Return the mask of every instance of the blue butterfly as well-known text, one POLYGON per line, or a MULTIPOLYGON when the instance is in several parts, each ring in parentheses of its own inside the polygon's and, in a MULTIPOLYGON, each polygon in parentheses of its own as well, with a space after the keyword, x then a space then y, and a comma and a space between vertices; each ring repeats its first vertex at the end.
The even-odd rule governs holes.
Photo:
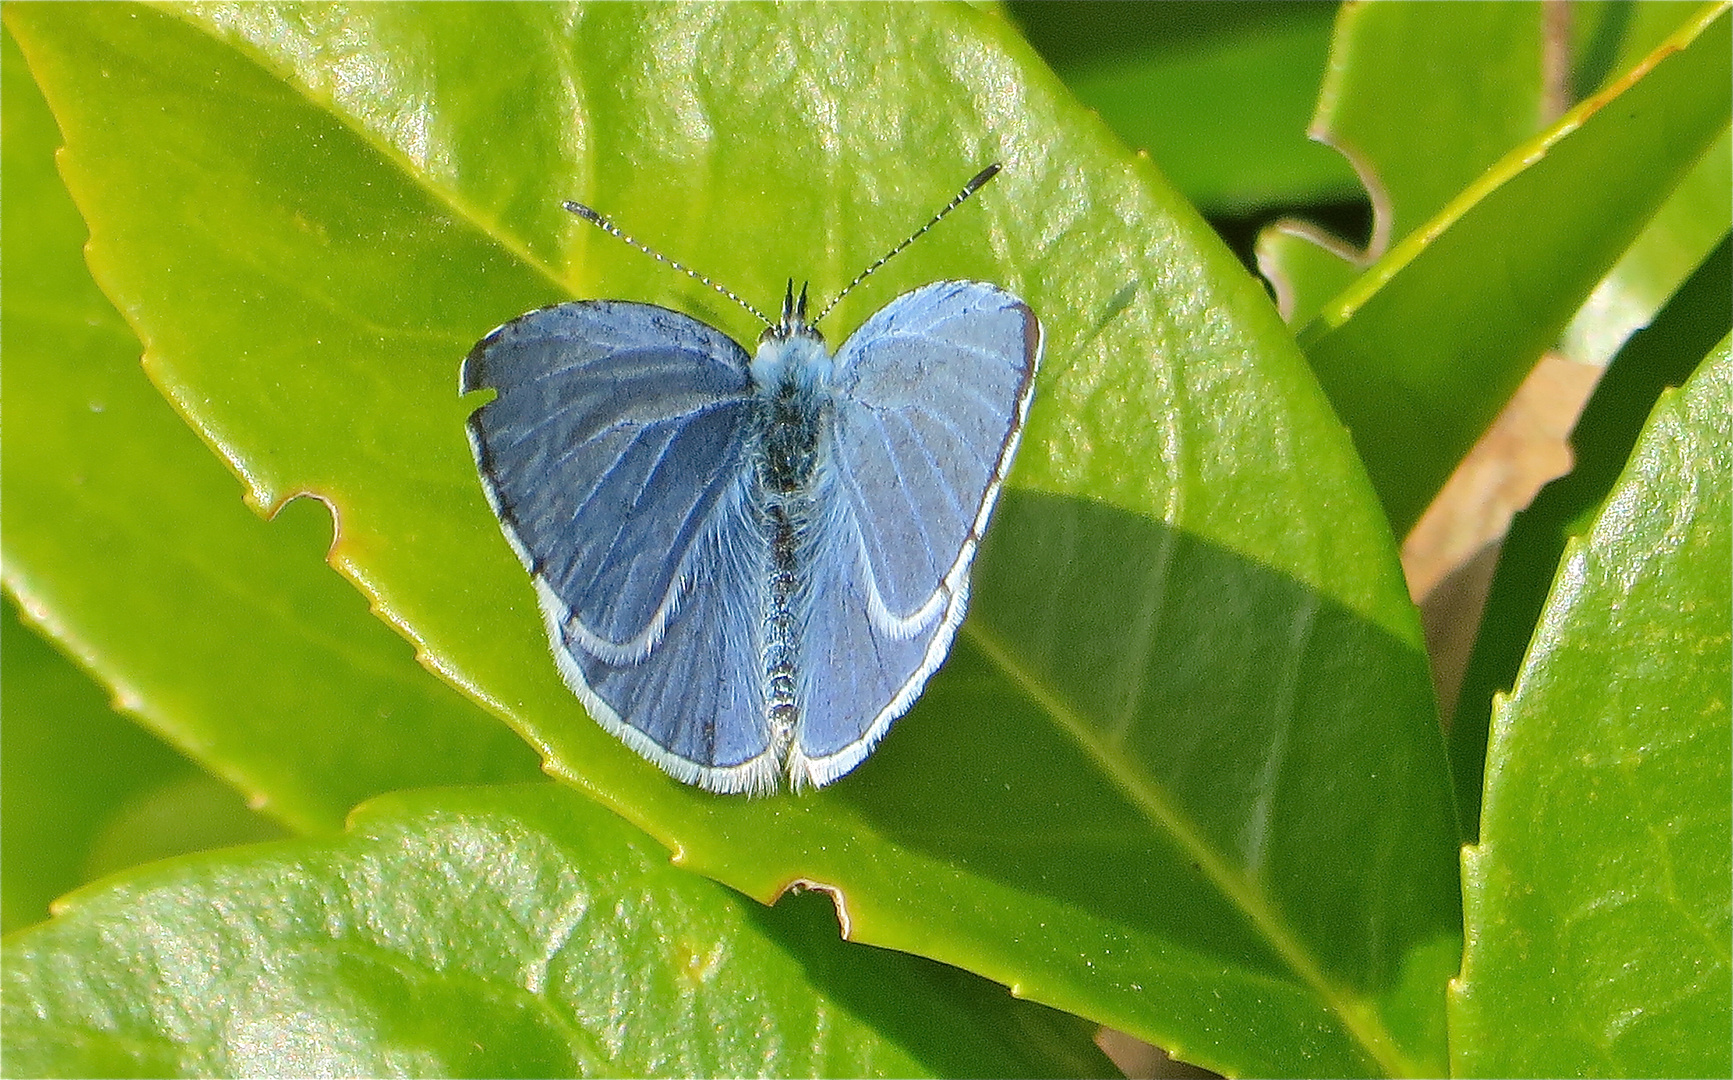
POLYGON ((466 422, 482 483, 507 539, 531 575, 561 676, 600 724, 677 779, 723 794, 825 785, 855 768, 916 699, 945 658, 966 609, 970 568, 1024 427, 1042 347, 1042 330, 1027 305, 995 284, 943 281, 901 295, 871 317, 832 355, 815 325, 847 292, 993 177, 997 164, 979 174, 932 220, 859 276, 810 321, 805 287, 796 298, 790 281, 779 320, 773 323, 733 293, 639 244, 589 208, 569 202, 566 208, 736 300, 767 324, 754 355, 708 324, 654 304, 602 300, 569 302, 533 311, 488 333, 462 364, 461 392, 496 391, 466 422))

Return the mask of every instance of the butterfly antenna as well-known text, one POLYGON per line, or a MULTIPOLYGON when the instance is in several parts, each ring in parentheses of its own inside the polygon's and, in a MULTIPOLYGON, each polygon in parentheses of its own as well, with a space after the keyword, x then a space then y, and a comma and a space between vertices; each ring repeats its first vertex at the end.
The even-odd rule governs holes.
POLYGON ((1000 172, 1002 165, 995 162, 977 174, 941 209, 931 219, 858 275, 826 305, 812 321, 815 326, 845 297, 864 280, 933 227, 1000 172))
POLYGON ((666 256, 626 234, 596 210, 574 201, 565 201, 563 205, 565 209, 582 218, 632 247, 709 287, 738 304, 767 326, 773 326, 772 322, 756 307, 731 290, 711 279, 666 256))

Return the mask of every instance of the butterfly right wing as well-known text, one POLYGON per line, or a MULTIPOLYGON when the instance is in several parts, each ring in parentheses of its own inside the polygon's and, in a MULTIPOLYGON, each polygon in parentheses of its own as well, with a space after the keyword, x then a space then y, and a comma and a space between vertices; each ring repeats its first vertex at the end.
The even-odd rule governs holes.
POLYGON ((756 621, 746 617, 747 632, 721 632, 732 607, 750 606, 764 578, 762 540, 752 525, 744 457, 753 405, 746 353, 733 340, 694 319, 654 305, 607 301, 566 303, 530 313, 493 331, 477 345, 463 365, 462 392, 492 388, 498 395, 471 414, 467 427, 485 490, 513 548, 532 576, 559 667, 568 684, 604 726, 678 778, 710 787, 756 784, 754 769, 770 769, 756 621))
POLYGON ((996 285, 950 280, 931 284, 898 297, 865 322, 836 353, 834 418, 819 479, 821 515, 808 558, 814 568, 802 601, 801 718, 787 768, 795 783, 825 784, 854 768, 914 701, 949 650, 966 608, 969 570, 1026 420, 1042 346, 1040 325, 1026 304, 996 285))

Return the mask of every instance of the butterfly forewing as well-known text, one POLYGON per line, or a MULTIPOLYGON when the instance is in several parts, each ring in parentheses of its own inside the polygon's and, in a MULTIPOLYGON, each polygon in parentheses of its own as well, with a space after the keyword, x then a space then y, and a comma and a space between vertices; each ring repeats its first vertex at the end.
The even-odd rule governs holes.
POLYGON ((980 526, 1021 423, 1038 358, 1039 331, 1025 304, 995 286, 971 282, 940 282, 900 296, 866 322, 838 351, 833 380, 838 400, 832 458, 841 488, 860 526, 873 579, 887 612, 903 619, 921 612, 942 585, 980 526))
POLYGON ((641 656, 678 588, 681 564, 714 511, 727 482, 739 473, 745 441, 744 413, 750 404, 745 353, 726 336, 688 317, 649 305, 582 301, 533 312, 500 328, 479 344, 464 365, 463 390, 494 388, 498 396, 471 415, 469 427, 482 474, 504 525, 530 570, 550 587, 599 647, 613 645, 641 656))

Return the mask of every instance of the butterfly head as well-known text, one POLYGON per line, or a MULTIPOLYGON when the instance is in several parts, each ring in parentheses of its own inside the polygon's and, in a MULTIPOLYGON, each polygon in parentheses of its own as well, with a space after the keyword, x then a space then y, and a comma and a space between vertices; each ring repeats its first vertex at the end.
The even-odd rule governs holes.
POLYGON ((757 351, 751 363, 751 373, 755 384, 762 392, 773 394, 784 388, 807 387, 827 381, 830 365, 829 353, 822 335, 807 315, 808 297, 805 283, 797 298, 790 278, 785 295, 781 318, 767 327, 760 337, 757 351))
POLYGON ((773 341, 784 341, 796 337, 812 337, 822 344, 823 339, 816 327, 816 320, 809 321, 807 316, 808 300, 808 285, 804 283, 798 297, 793 293, 792 278, 788 280, 780 319, 775 323, 769 324, 760 337, 760 346, 773 341))

